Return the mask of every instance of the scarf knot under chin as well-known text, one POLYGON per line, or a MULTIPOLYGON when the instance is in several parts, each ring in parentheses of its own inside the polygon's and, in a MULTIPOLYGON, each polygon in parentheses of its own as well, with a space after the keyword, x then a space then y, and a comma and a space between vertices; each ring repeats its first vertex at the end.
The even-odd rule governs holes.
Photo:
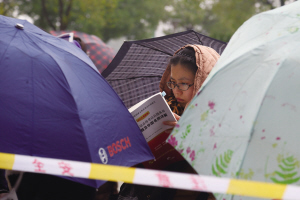
POLYGON ((180 116, 181 116, 184 110, 184 109, 177 101, 174 96, 170 96, 166 98, 166 100, 169 106, 172 111, 173 112, 180 116))

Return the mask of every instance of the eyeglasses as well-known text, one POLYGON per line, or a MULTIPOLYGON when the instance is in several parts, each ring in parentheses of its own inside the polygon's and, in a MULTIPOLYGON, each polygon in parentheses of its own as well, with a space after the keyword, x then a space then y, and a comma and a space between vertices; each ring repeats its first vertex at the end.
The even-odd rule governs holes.
POLYGON ((180 83, 176 84, 175 82, 167 82, 167 85, 169 89, 174 89, 176 87, 180 90, 185 91, 189 89, 194 83, 189 85, 184 83, 180 83))

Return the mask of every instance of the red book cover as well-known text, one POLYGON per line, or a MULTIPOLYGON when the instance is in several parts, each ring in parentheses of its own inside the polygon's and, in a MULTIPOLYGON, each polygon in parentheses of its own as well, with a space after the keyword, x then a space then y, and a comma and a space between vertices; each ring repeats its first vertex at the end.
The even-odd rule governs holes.
POLYGON ((153 154, 155 158, 156 159, 144 162, 143 163, 143 164, 145 168, 154 169, 164 169, 170 165, 179 161, 185 160, 182 156, 173 146, 166 142, 166 140, 170 134, 165 132, 163 132, 150 141, 148 143, 153 154))

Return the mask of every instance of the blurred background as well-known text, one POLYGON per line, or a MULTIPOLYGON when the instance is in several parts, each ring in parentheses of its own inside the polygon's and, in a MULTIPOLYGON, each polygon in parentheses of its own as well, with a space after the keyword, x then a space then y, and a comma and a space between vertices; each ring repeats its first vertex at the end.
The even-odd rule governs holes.
POLYGON ((295 0, 190 0, 92 0, 0 0, 0 14, 6 16, 25 19, 48 32, 52 31, 73 30, 82 32, 99 37, 117 53, 124 40, 137 40, 150 38, 192 29, 198 32, 225 42, 229 41, 232 35, 242 23, 255 14, 294 2, 295 0))

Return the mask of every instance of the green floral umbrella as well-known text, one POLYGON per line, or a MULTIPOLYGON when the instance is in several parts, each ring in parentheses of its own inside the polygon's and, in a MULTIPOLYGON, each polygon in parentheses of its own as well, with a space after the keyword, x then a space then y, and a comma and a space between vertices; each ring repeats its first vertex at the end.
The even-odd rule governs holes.
MULTIPOLYGON (((168 140, 185 158, 195 169, 198 173, 204 175, 262 181, 277 183, 300 185, 300 153, 299 149, 300 133, 300 7, 300 0, 283 7, 259 14, 251 18, 242 25, 233 36, 215 67, 184 113, 168 140)), ((240 197, 228 195, 216 194, 217 199, 253 199, 248 197, 240 197)))

